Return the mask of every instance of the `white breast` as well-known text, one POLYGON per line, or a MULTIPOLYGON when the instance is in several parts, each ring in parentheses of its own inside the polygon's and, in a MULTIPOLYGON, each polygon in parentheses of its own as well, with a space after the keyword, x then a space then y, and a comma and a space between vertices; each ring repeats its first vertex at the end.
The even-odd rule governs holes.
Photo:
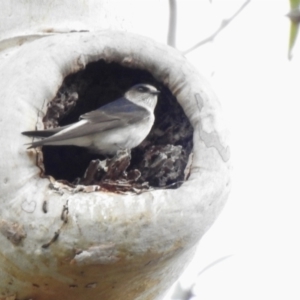
POLYGON ((115 154, 118 150, 127 149, 131 149, 139 145, 146 137, 149 133, 151 129, 154 122, 154 116, 152 115, 147 120, 121 128, 110 130, 103 132, 94 135, 92 148, 97 152, 108 154, 115 154))

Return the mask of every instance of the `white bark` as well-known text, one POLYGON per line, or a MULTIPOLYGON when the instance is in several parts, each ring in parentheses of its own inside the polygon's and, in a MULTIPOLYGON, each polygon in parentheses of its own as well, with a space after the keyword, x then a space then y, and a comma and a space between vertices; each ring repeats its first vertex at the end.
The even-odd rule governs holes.
MULTIPOLYGON (((4 298, 11 296, 20 299, 54 299, 59 295, 60 299, 161 299, 163 294, 179 275, 192 256, 198 241, 211 225, 224 205, 230 188, 229 169, 229 152, 227 142, 227 133, 222 122, 219 103, 207 83, 179 52, 173 49, 143 37, 127 33, 107 30, 92 32, 45 35, 40 39, 36 39, 37 27, 28 26, 23 32, 27 43, 19 47, 15 41, 19 42, 19 25, 36 21, 38 27, 42 24, 38 10, 31 18, 16 11, 9 31, 9 21, 1 22, 2 42, 0 85, 1 112, 0 117, 1 134, 0 187, 1 194, 0 239, 0 291, 4 298), (123 195, 100 192, 83 193, 71 190, 56 182, 39 176, 40 172, 36 165, 36 154, 34 150, 26 151, 24 144, 29 140, 19 133, 34 128, 39 114, 45 112, 47 102, 53 99, 65 76, 82 69, 89 63, 100 59, 116 62, 125 66, 148 70, 158 80, 164 83, 176 97, 194 128, 194 152, 190 178, 177 190, 157 190, 137 195, 133 194, 123 195), (42 210, 47 202, 47 214, 42 210), (50 247, 41 247, 51 241, 50 247), (21 23, 15 23, 18 15, 21 23), (54 238, 59 231, 58 239, 54 238)), ((58 8, 60 1, 51 1, 56 16, 45 15, 47 25, 58 22, 61 28, 62 23, 58 8)), ((83 10, 83 23, 87 24, 86 12, 82 3, 78 4, 83 10)), ((105 26, 101 22, 93 23, 94 29, 105 26)), ((70 12, 72 19, 79 19, 75 12, 70 12)), ((10 1, 19 5, 31 2, 10 1)), ((6 11, 10 8, 9 4, 4 4, 6 11)), ((98 19, 94 14, 92 21, 98 19)), ((76 3, 68 0, 69 5, 76 3)), ((68 14, 64 8, 64 17, 68 14)))
POLYGON ((0 288, 6 295, 17 294, 19 299, 26 299, 38 294, 38 299, 52 299, 57 293, 65 299, 97 299, 100 295, 104 299, 158 299, 178 276, 190 258, 196 244, 212 223, 223 206, 229 191, 229 174, 227 136, 220 119, 220 108, 215 96, 205 81, 187 61, 184 57, 175 50, 139 36, 109 31, 102 31, 97 33, 76 33, 47 37, 25 45, 15 54, 2 64, 0 83, 1 113, 1 156, 0 177, 1 205, 0 266, 0 288), (165 83, 177 98, 194 128, 194 154, 190 178, 177 190, 158 190, 137 195, 119 195, 100 192, 84 193, 75 193, 56 183, 50 188, 48 179, 40 178, 34 150, 25 152, 24 143, 29 141, 19 133, 35 126, 38 113, 55 95, 63 79, 66 75, 81 69, 88 63, 101 59, 117 62, 124 65, 148 70, 160 81, 165 83), (41 246, 49 242, 60 229, 59 239, 46 249, 41 246), (67 224, 60 218, 65 205, 69 210, 67 224), (44 213, 42 209, 45 200, 48 205, 48 212, 44 213), (16 241, 8 239, 12 234, 16 241))
POLYGON ((115 29, 127 29, 129 23, 125 15, 122 16, 118 5, 114 1, 108 0, 66 0, 62 1, 58 0, 47 1, 43 0, 32 0, 28 1, 12 0, 8 1, 2 0, 0 2, 1 5, 0 40, 17 36, 23 36, 40 33, 65 32, 73 30, 88 30, 92 31, 106 28, 115 29))

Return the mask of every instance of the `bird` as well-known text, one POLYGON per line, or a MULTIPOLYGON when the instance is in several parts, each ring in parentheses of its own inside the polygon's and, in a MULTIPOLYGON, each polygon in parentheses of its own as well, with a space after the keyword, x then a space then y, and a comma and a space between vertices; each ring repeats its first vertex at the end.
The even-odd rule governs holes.
POLYGON ((90 112, 81 115, 78 122, 61 127, 42 130, 28 131, 22 132, 22 134, 31 137, 43 138, 28 144, 28 149, 43 146, 56 146, 69 145, 83 147, 87 148, 92 152, 104 155, 114 155, 120 150, 128 150, 137 147, 146 137, 149 133, 154 123, 155 118, 154 111, 160 91, 152 85, 143 83, 137 84, 128 89, 122 97, 99 108, 90 112))

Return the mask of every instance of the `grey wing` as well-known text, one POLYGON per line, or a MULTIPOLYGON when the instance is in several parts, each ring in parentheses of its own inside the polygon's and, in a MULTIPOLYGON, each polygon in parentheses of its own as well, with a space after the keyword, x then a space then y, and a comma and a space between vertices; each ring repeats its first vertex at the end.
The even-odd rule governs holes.
POLYGON ((150 113, 146 110, 133 114, 132 113, 116 114, 112 113, 108 114, 100 110, 96 110, 85 114, 81 116, 81 120, 78 122, 64 127, 53 135, 41 141, 37 142, 39 146, 40 145, 48 143, 71 139, 94 134, 105 131, 117 128, 123 128, 130 124, 141 121, 149 117, 150 113))
POLYGON ((133 112, 122 112, 118 111, 116 112, 107 112, 99 109, 99 110, 92 111, 81 116, 80 119, 83 120, 87 120, 92 123, 104 123, 111 122, 116 125, 112 125, 112 128, 108 128, 111 129, 120 126, 132 124, 138 122, 147 118, 149 118, 150 114, 148 110, 142 108, 133 112))
POLYGON ((141 106, 135 104, 124 97, 122 97, 115 101, 109 103, 96 110, 92 111, 81 116, 79 122, 59 128, 36 132, 24 132, 25 135, 40 137, 44 137, 44 140, 33 142, 30 148, 54 142, 58 142, 81 137, 83 136, 90 135, 109 130, 119 128, 123 128, 130 124, 133 124, 149 118, 151 114, 148 110, 141 106))
POLYGON ((27 136, 34 137, 44 138, 49 137, 70 126, 71 125, 65 125, 67 126, 52 128, 43 130, 39 130, 29 131, 22 132, 22 134, 27 136))
POLYGON ((150 117, 150 112, 145 108, 130 101, 124 97, 118 99, 103 106, 98 109, 85 114, 80 117, 80 119, 88 120, 88 121, 93 123, 106 122, 114 122, 116 126, 114 127, 122 126, 135 123, 150 117), (116 122, 119 121, 120 123, 116 122))

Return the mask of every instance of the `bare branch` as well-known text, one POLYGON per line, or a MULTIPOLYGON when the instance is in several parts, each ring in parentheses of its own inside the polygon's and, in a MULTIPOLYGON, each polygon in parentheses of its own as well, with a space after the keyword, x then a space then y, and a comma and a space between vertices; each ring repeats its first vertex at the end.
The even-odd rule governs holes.
POLYGON ((248 1, 244 2, 242 6, 228 19, 224 19, 221 23, 218 29, 211 35, 205 39, 201 41, 189 49, 184 51, 183 50, 183 54, 186 54, 205 44, 213 41, 217 35, 229 25, 237 16, 250 2, 252 0, 246 0, 248 1))
POLYGON ((167 44, 175 48, 176 46, 176 35, 177 17, 177 5, 176 0, 169 0, 169 23, 167 44))

